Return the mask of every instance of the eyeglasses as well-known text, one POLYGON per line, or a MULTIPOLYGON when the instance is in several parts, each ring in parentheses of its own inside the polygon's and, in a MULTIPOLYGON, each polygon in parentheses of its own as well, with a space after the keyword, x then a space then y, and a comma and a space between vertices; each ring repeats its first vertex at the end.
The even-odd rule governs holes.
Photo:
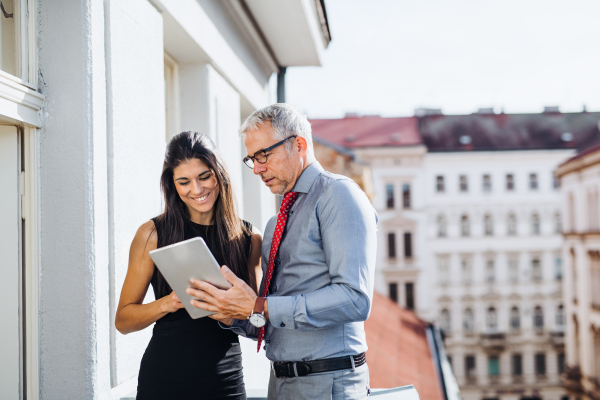
POLYGON ((267 162, 269 154, 265 154, 274 149, 282 144, 289 139, 296 138, 298 135, 293 135, 267 148, 255 152, 253 156, 248 156, 243 159, 244 164, 250 168, 254 169, 254 163, 255 161, 261 164, 265 164, 267 162))

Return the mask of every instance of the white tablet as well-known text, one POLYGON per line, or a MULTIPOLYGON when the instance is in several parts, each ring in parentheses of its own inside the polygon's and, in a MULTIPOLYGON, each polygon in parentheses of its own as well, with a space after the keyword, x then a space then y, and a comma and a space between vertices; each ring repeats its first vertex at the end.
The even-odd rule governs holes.
POLYGON ((231 288, 231 284, 221 274, 220 267, 202 238, 196 237, 191 239, 151 251, 148 253, 168 283, 175 292, 191 317, 195 319, 211 315, 216 313, 194 307, 190 302, 194 297, 187 294, 186 289, 191 286, 190 278, 206 281, 221 289, 231 288))

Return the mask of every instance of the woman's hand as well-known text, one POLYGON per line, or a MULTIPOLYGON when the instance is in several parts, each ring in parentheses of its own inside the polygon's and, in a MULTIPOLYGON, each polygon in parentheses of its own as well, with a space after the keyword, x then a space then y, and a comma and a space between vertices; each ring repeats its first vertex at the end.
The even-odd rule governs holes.
POLYGON ((170 295, 163 297, 164 302, 163 305, 163 310, 168 313, 172 313, 184 307, 177 296, 173 290, 170 295))

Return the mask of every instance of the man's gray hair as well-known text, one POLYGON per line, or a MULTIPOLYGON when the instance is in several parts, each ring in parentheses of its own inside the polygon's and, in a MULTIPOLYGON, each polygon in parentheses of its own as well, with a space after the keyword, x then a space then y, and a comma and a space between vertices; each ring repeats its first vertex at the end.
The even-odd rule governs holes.
MULTIPOLYGON (((283 140, 293 135, 296 135, 305 138, 307 142, 307 154, 314 157, 311 126, 306 116, 294 107, 288 104, 282 103, 277 103, 258 110, 252 113, 244 122, 239 130, 239 134, 243 137, 250 131, 259 129, 269 123, 275 132, 276 139, 283 140)), ((288 152, 292 147, 291 141, 286 141, 284 145, 288 152)))

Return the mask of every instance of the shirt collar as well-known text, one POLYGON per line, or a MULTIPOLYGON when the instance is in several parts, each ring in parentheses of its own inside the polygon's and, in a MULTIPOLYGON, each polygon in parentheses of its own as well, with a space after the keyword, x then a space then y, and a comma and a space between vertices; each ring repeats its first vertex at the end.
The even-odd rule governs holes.
POLYGON ((293 187, 292 192, 308 193, 313 184, 317 178, 324 170, 318 161, 315 161, 305 169, 300 176, 293 187))

